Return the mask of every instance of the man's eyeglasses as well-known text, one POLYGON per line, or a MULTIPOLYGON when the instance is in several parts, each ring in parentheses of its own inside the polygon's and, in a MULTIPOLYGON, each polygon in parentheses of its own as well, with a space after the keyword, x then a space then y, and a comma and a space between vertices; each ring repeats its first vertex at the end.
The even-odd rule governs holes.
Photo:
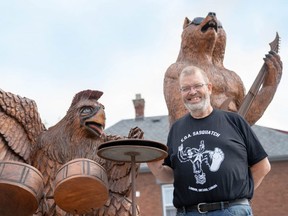
POLYGON ((196 91, 199 91, 204 85, 208 85, 207 84, 199 83, 200 84, 196 84, 191 86, 184 86, 180 88, 180 91, 184 93, 186 93, 190 92, 191 88, 192 89, 196 91))

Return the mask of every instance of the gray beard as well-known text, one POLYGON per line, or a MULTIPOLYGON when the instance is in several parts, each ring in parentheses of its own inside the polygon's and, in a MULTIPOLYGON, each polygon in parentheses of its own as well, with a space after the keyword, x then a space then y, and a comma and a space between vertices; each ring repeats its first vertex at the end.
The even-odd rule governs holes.
POLYGON ((208 97, 204 98, 200 103, 195 104, 185 103, 184 104, 186 108, 191 114, 205 111, 209 106, 210 102, 210 98, 208 97))

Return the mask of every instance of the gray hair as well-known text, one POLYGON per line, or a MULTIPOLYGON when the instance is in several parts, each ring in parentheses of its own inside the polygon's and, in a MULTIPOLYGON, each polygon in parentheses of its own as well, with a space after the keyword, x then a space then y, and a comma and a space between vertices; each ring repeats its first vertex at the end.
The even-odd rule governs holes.
POLYGON ((195 66, 188 66, 184 68, 181 72, 179 76, 179 78, 182 76, 186 76, 195 74, 199 72, 202 76, 205 82, 208 83, 210 82, 208 77, 207 75, 202 69, 195 66))

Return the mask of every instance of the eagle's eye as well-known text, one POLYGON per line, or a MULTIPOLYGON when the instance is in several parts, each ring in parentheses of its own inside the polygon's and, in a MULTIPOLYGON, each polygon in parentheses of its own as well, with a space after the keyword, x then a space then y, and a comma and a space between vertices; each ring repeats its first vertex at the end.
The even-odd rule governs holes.
POLYGON ((89 114, 93 113, 94 108, 90 106, 85 106, 80 109, 80 114, 83 116, 89 115, 89 114))

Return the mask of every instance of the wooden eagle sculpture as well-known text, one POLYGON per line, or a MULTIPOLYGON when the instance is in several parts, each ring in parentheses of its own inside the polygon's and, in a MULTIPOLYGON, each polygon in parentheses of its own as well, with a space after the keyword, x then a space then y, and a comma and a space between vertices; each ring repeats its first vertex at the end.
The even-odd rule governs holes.
MULTIPOLYGON (((0 89, 0 160, 8 160, 17 161, 29 164, 38 169, 43 176, 44 186, 43 196, 39 204, 39 208, 34 215, 71 215, 58 207, 53 198, 53 194, 55 187, 55 176, 60 167, 66 163, 76 158, 86 158, 94 161, 100 164, 105 169, 108 178, 109 192, 108 200, 102 208, 94 209, 84 215, 112 216, 128 216, 132 214, 132 203, 129 197, 131 190, 131 163, 118 162, 108 161, 97 156, 97 149, 99 145, 107 141, 130 138, 137 139, 143 139, 143 134, 142 130, 136 127, 131 129, 127 137, 121 137, 117 135, 107 135, 104 133, 105 123, 105 115, 104 106, 97 100, 102 96, 103 92, 92 90, 81 91, 74 96, 72 103, 65 116, 55 125, 47 129, 42 123, 37 108, 36 104, 33 100, 6 92, 0 89)), ((140 167, 137 163, 136 171, 140 167)), ((137 215, 139 214, 139 210, 137 206, 137 215)))
MULTIPOLYGON (((259 80, 258 84, 252 86, 248 93, 245 96, 245 89, 242 80, 235 72, 224 67, 223 63, 224 59, 226 44, 226 34, 221 22, 217 18, 215 12, 211 12, 205 17, 196 17, 191 21, 185 17, 183 28, 181 44, 179 54, 176 62, 170 65, 165 74, 164 81, 164 93, 166 104, 168 109, 170 125, 178 119, 188 112, 182 101, 179 89, 179 74, 184 68, 191 65, 201 68, 207 75, 213 86, 211 98, 211 102, 213 107, 234 112, 238 112, 241 115, 252 125, 259 120, 272 100, 276 91, 282 75, 282 62, 278 53, 279 38, 277 34, 274 44, 270 43, 271 51, 264 57, 264 64, 260 72, 262 78, 254 80, 259 80), (248 95, 253 95, 253 99, 249 99, 248 95)), ((237 58, 237 54, 234 56, 237 58)))

